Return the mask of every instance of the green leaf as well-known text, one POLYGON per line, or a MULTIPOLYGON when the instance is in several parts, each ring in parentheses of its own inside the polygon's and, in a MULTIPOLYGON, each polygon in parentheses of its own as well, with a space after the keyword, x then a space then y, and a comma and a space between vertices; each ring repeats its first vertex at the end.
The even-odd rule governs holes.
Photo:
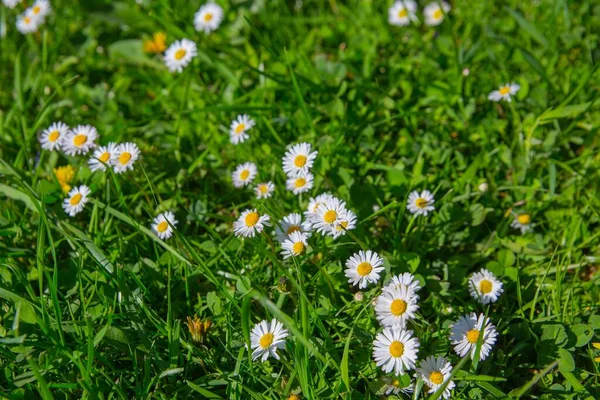
POLYGON ((4 184, 0 184, 0 193, 4 194, 5 196, 14 200, 22 201, 29 209, 37 213, 38 211, 31 199, 30 196, 14 188, 4 184))
POLYGON ((591 106, 592 102, 587 102, 579 104, 567 106, 563 106, 553 109, 549 109, 544 112, 539 118, 541 124, 547 123, 555 119, 566 118, 572 118, 584 112, 591 106))
POLYGON ((401 265, 404 266, 408 268, 410 272, 414 273, 417 269, 420 263, 420 259, 418 255, 414 253, 403 253, 398 256, 398 260, 399 260, 401 265))
POLYGON ((570 330, 575 334, 577 338, 576 347, 581 347, 586 345, 592 338, 594 334, 594 331, 590 325, 584 324, 575 324, 570 330))
POLYGON ((563 348, 560 348, 558 354, 559 352, 559 360, 558 367, 561 372, 565 373, 572 372, 575 368, 575 362, 573 358, 573 357, 569 351, 563 348))
POLYGON ((349 381, 349 367, 348 367, 350 344, 352 338, 353 328, 347 337, 342 358, 340 366, 341 372, 341 376, 342 380, 346 386, 347 390, 351 391, 351 387, 349 381))
POLYGON ((544 47, 547 47, 548 43, 546 38, 538 31, 534 25, 524 18, 521 14, 509 7, 505 6, 505 8, 511 16, 515 19, 522 29, 526 31, 532 38, 544 47))
POLYGON ((202 398, 213 399, 222 399, 222 397, 197 385, 189 381, 186 382, 190 388, 199 393, 204 397, 202 398))
POLYGON ((98 246, 94 243, 92 239, 81 231, 68 223, 69 222, 63 221, 59 224, 63 227, 65 227, 73 233, 83 244, 98 263, 101 266, 109 273, 113 275, 114 267, 110 261, 98 246))
POLYGON ((516 258, 513 252, 507 249, 503 249, 498 252, 497 257, 498 261, 503 265, 506 267, 509 267, 515 264, 516 258))
POLYGON ((165 377, 176 375, 177 375, 183 372, 184 370, 184 368, 180 368, 182 367, 178 368, 174 368, 168 369, 162 372, 159 376, 161 379, 165 377))

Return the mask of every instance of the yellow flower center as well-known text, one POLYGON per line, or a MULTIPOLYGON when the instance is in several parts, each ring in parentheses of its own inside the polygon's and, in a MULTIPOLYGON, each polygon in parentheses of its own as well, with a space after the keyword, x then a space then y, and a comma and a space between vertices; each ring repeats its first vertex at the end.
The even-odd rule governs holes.
POLYGON ((248 170, 243 170, 240 174, 240 179, 244 181, 247 180, 250 174, 250 171, 248 170))
POLYGON ((59 139, 60 134, 58 130, 54 130, 56 131, 52 131, 48 137, 48 139, 50 142, 54 142, 59 139))
POLYGON ((206 13, 204 17, 205 22, 209 22, 210 21, 213 19, 213 14, 209 13, 206 13))
POLYGON ((343 221, 339 223, 340 224, 336 226, 336 230, 339 231, 346 230, 346 229, 348 225, 348 221, 343 221))
POLYGON ((82 198, 82 194, 78 193, 74 195, 73 195, 69 201, 69 203, 73 206, 75 206, 79 204, 82 198))
POLYGON ((398 12, 398 16, 399 18, 403 18, 407 17, 408 13, 408 11, 404 8, 402 9, 398 12))
POLYGON ((391 313, 395 316, 399 316, 405 313, 407 308, 407 304, 406 301, 400 299, 396 299, 391 303, 390 308, 391 313))
POLYGON ((251 212, 247 214, 245 218, 245 223, 247 227, 252 227, 256 225, 258 223, 259 219, 259 214, 255 212, 251 212))
POLYGON ((179 49, 175 54, 175 59, 177 60, 181 60, 186 54, 186 50, 184 49, 179 49))
POLYGON ((104 163, 105 163, 109 160, 110 156, 110 153, 108 152, 104 152, 99 158, 100 161, 104 163))
POLYGON ((243 123, 239 123, 235 129, 235 133, 238 134, 242 133, 243 132, 245 128, 245 124, 243 123))
POLYGON ((398 379, 394 379, 391 384, 396 387, 400 387, 400 383, 401 383, 398 379))
POLYGON ((486 279, 485 279, 480 282, 480 292, 484 294, 484 295, 490 293, 492 290, 492 286, 493 288, 492 282, 486 279))
POLYGON ((437 10, 433 12, 433 18, 437 20, 437 19, 441 19, 443 17, 443 13, 441 9, 438 8, 437 10))
POLYGON ((307 157, 303 155, 298 155, 294 160, 294 162, 295 166, 299 168, 303 167, 306 163, 307 161, 307 157))
POLYGON ((422 198, 418 198, 415 202, 416 206, 421 209, 426 207, 428 203, 426 199, 422 198))
POLYGON ((302 178, 298 178, 297 180, 296 178, 295 184, 294 184, 296 188, 301 188, 305 186, 306 184, 306 179, 302 178))
POLYGON ((404 346, 401 342, 397 341, 393 341, 390 345, 389 348, 389 352, 391 356, 396 358, 401 357, 404 353, 404 346))
POLYGON ((263 194, 269 193, 268 192, 268 186, 263 184, 259 186, 259 191, 263 194))
POLYGON ((26 23, 24 24, 29 24, 31 23, 31 19, 28 17, 26 17, 22 20, 26 23))
POLYGON ((477 343, 479 339, 480 333, 478 330, 474 329, 468 331, 466 335, 467 340, 471 343, 474 344, 476 344, 477 343))
POLYGON ((372 269, 373 269, 370 263, 366 262, 361 262, 357 267, 357 272, 359 275, 363 277, 371 273, 372 269))
POLYGON ((75 146, 79 147, 86 143, 88 138, 87 137, 86 135, 81 134, 74 136, 73 142, 75 146))
POLYGON ((294 254, 299 254, 303 252, 305 247, 303 243, 304 242, 297 242, 295 243, 294 244, 292 250, 294 254))
POLYGON ((517 217, 518 222, 523 225, 527 225, 530 224, 531 220, 531 218, 529 214, 522 214, 517 217))
POLYGON ((441 372, 437 371, 432 371, 429 377, 429 380, 433 383, 437 385, 440 385, 443 381, 443 376, 441 372))
POLYGON ((260 338, 259 345, 264 349, 268 348, 273 342, 274 335, 271 333, 266 333, 260 338))
POLYGON ((299 395, 293 394, 289 396, 287 400, 300 400, 300 397, 298 396, 299 395))
POLYGON ((35 15, 39 14, 40 10, 41 12, 41 7, 39 6, 34 6, 32 10, 35 15))
POLYGON ((300 227, 296 225, 291 225, 287 230, 287 235, 293 234, 292 233, 297 231, 301 231, 300 227))
POLYGON ((168 226, 169 226, 167 221, 161 221, 157 226, 157 231, 161 233, 165 232, 168 228, 168 226))
POLYGON ((323 218, 326 223, 331 224, 335 222, 337 218, 337 213, 333 210, 329 210, 325 212, 323 218))
POLYGON ((509 86, 505 86, 499 89, 499 93, 502 95, 506 95, 510 93, 510 88, 509 86))
POLYGON ((132 154, 128 152, 123 152, 119 157, 119 163, 123 165, 127 164, 131 159, 132 158, 132 154))

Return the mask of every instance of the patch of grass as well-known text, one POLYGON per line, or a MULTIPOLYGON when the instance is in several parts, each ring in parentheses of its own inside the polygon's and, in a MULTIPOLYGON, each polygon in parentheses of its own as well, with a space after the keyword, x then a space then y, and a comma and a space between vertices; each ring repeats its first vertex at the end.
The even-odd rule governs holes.
MULTIPOLYGON (((421 283, 418 317, 409 325, 421 342, 419 357, 443 355, 453 364, 454 399, 523 398, 600 398, 598 352, 591 343, 600 341, 599 289, 600 197, 598 32, 600 8, 594 1, 455 1, 441 26, 425 26, 420 1, 417 24, 392 28, 386 20, 391 1, 218 1, 226 10, 222 26, 209 36, 195 31, 192 23, 199 1, 53 1, 50 16, 37 33, 22 35, 14 27, 23 4, 12 10, 0 5, 0 23, 7 31, 0 41, 0 381, 3 397, 20 398, 287 398, 294 392, 307 399, 337 398, 380 399, 387 376, 372 361, 372 343, 380 328, 371 305, 391 276, 411 271, 421 283), (273 224, 291 212, 304 212, 310 198, 327 191, 340 198, 358 215, 358 228, 335 240, 314 233, 306 256, 283 261, 271 228, 251 240, 235 238, 232 226, 239 213, 251 207, 270 215, 273 224), (143 153, 132 172, 90 172, 86 157, 42 151, 37 138, 53 121, 96 126, 100 143, 134 141, 143 153), (490 356, 479 363, 456 356, 449 340, 450 324, 468 312, 485 313, 500 333, 490 356), (299 197, 286 190, 281 161, 288 145, 305 141, 318 150, 312 191, 299 197), (276 317, 291 332, 279 361, 254 362, 246 349, 254 323, 276 317), (143 53, 143 42, 157 32, 166 32, 167 45, 186 36, 198 44, 198 56, 180 75, 167 72, 160 56, 143 53), (373 249, 385 258, 381 281, 358 293, 344 275, 346 259, 360 250, 373 249), (76 170, 73 186, 83 184, 92 188, 91 202, 73 219, 61 207, 64 195, 52 169, 69 164, 76 170), (468 276, 485 267, 505 284, 498 303, 482 306, 469 295, 468 276), (273 198, 257 201, 252 190, 232 187, 231 171, 247 160, 258 165, 257 182, 273 181, 277 187, 273 198), (436 209, 427 217, 413 217, 405 208, 410 190, 432 190, 436 209), (244 112, 257 121, 248 141, 236 146, 229 143, 229 122, 244 112), (172 238, 163 242, 150 229, 153 217, 166 210, 174 211, 179 222, 172 238), (522 86, 511 103, 488 101, 487 94, 510 81, 522 86), (187 325, 187 316, 211 321, 201 343, 194 341, 187 325), (516 212, 531 214, 534 229, 524 235, 510 226, 516 212)), ((434 398, 418 379, 414 398, 434 398)))

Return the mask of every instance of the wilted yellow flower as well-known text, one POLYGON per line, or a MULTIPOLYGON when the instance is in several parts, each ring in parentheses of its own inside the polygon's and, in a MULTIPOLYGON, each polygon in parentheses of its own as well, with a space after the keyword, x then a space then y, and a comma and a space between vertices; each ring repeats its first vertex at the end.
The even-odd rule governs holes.
POLYGON ((153 38, 145 41, 144 44, 144 51, 148 53, 163 53, 166 49, 166 34, 162 32, 157 32, 153 34, 153 38))
POLYGON ((193 319, 191 317, 187 316, 187 323, 188 329, 191 335, 194 342, 199 343, 203 343, 209 329, 211 325, 211 321, 209 320, 202 321, 195 315, 193 319))
POLYGON ((70 165, 60 167, 56 168, 53 171, 64 193, 68 193, 71 188, 70 184, 73 180, 75 175, 75 169, 70 165))

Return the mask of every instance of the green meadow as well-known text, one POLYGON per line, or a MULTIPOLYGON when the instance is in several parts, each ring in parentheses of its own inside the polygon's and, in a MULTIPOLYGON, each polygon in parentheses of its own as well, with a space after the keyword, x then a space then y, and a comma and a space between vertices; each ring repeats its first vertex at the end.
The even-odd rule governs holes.
MULTIPOLYGON (((39 20, 32 1, 17 1, 15 8, 0 3, 0 399, 432 399, 571 399, 599 399, 600 395, 600 2, 593 0, 451 0, 436 25, 429 25, 422 0, 405 25, 389 23, 391 0, 214 0, 222 9, 222 22, 209 33, 197 29, 193 19, 205 0, 51 0, 48 15, 39 20), (377 311, 392 277, 409 272, 420 287, 415 314, 401 329, 419 340, 415 365, 405 365, 401 374, 386 371, 373 359, 374 345, 384 330, 377 311), (313 224, 299 253, 285 259, 275 229, 290 212, 310 221, 309 201, 328 192, 357 216, 355 224, 337 221, 320 233, 313 224), (459 318, 474 313, 494 325, 497 338, 484 358, 485 331, 475 331, 474 356, 459 356, 451 337, 459 318), (301 185, 282 169, 282 160, 291 146, 307 142, 317 154, 309 171, 312 186, 296 194, 285 185, 301 185), (381 256, 383 268, 365 286, 353 285, 346 273, 350 256, 369 249, 381 256), (253 358, 255 324, 276 319, 287 332, 274 356, 253 358), (95 127, 98 137, 68 155, 69 133, 62 133, 56 149, 42 148, 54 122, 65 122, 76 135, 79 124, 95 127), (197 52, 178 73, 165 66, 165 50, 183 38, 194 41, 197 52), (442 356, 453 368, 435 388, 416 370, 428 356, 442 356), (94 148, 112 143, 134 143, 138 150, 90 169, 94 148), (471 291, 489 292, 471 278, 484 268, 502 285, 496 301, 485 302, 471 291), (429 190, 433 197, 428 215, 412 214, 410 192, 429 190), (255 122, 246 140, 234 145, 232 121, 244 114, 255 122), (237 188, 232 177, 239 164, 254 162, 258 175, 237 188), (257 199, 256 183, 272 182, 275 188, 268 198, 257 199), (513 82, 519 89, 498 102, 487 98, 495 90, 504 96, 513 82), (246 210, 269 217, 268 225, 248 221, 246 210), (253 230, 253 238, 235 234, 236 221, 253 230), (169 210, 176 219, 160 226, 154 219, 169 210), (71 191, 83 185, 91 192, 77 197, 71 191), (23 34, 17 23, 38 24, 23 34), (85 206, 71 217, 67 211, 79 203, 85 206), (118 162, 131 167, 119 172, 118 162)), ((187 50, 166 57, 177 64, 193 54, 187 50)), ((325 218, 326 204, 313 209, 315 221, 325 218)), ((218 14, 201 15, 201 24, 216 23, 218 14)))

